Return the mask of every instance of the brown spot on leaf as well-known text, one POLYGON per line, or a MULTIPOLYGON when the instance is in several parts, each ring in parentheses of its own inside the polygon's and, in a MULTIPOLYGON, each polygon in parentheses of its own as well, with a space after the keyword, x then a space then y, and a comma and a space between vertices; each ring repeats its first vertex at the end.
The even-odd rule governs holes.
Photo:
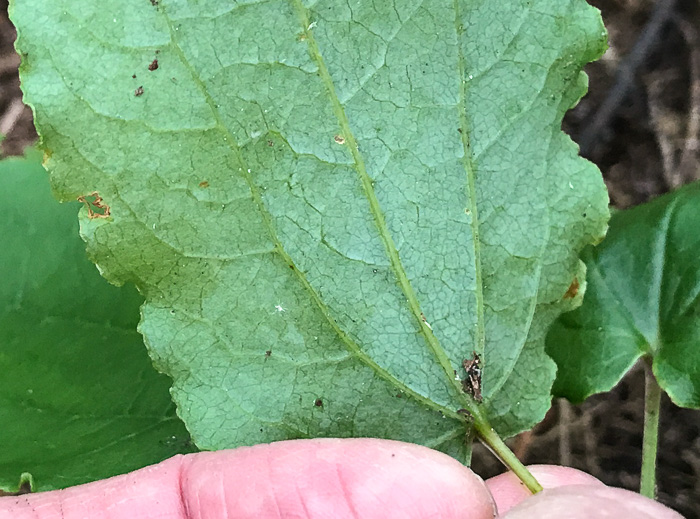
POLYGON ((77 198, 78 201, 85 204, 88 212, 88 218, 92 219, 101 218, 106 218, 110 216, 111 212, 109 205, 107 205, 96 191, 86 195, 82 195, 77 198))
POLYGON ((137 77, 136 74, 133 74, 132 77, 134 79, 137 77))
POLYGON ((205 188, 209 187, 209 182, 205 180, 201 182, 200 181, 199 186, 201 188, 205 188))
POLYGON ((267 143, 267 144, 269 147, 273 147, 274 146, 274 142, 272 140, 268 140, 267 143))
POLYGON ((343 136, 339 135, 335 135, 334 137, 334 141, 339 144, 341 144, 341 145, 345 143, 345 139, 343 136))
POLYGON ((265 357, 267 358, 271 356, 272 352, 271 350, 267 350, 265 353, 265 357))
POLYGON ((574 298, 577 294, 579 290, 580 286, 579 282, 577 278, 574 278, 566 293, 563 295, 564 299, 569 299, 574 298))
POLYGON ((323 407, 323 401, 319 398, 315 400, 314 405, 317 407, 323 407))
POLYGON ((150 71, 154 71, 159 68, 158 60, 156 57, 148 66, 148 70, 150 71))
POLYGON ((139 87, 135 89, 134 94, 137 98, 138 97, 144 94, 144 90, 143 86, 139 86, 139 87))

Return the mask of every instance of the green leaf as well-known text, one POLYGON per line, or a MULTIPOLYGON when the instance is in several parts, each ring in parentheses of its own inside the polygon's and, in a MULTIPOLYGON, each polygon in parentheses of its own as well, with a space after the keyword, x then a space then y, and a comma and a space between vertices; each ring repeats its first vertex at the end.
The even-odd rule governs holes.
POLYGON ((700 183, 695 183, 643 205, 617 213, 612 217, 608 236, 598 247, 585 249, 583 257, 588 268, 588 286, 583 305, 575 311, 562 315, 552 328, 547 338, 547 350, 556 361, 559 369, 553 392, 576 402, 584 400, 591 394, 610 390, 641 357, 650 358, 658 383, 678 406, 700 408, 700 320, 700 236, 697 231, 700 214, 700 183))
POLYGON ((325 0, 108 2, 27 0, 14 6, 26 99, 34 108, 56 192, 66 200, 97 190, 111 208, 110 219, 90 219, 83 213, 82 230, 92 257, 111 282, 134 281, 147 297, 140 328, 156 365, 175 380, 172 393, 198 447, 213 449, 297 437, 326 436, 378 436, 423 443, 463 457, 465 422, 458 409, 476 406, 454 374, 465 377, 462 361, 479 352, 483 365, 483 412, 504 436, 531 427, 548 409, 555 366, 544 352, 544 332, 555 317, 578 302, 564 297, 573 279, 583 280, 577 252, 604 233, 608 199, 598 170, 576 156, 575 145, 560 131, 561 116, 586 91, 582 65, 602 54, 605 36, 598 13, 583 2, 558 0, 489 2, 426 0, 386 2, 325 0))
POLYGON ((30 472, 36 480, 35 490, 50 490, 99 479, 146 466, 188 449, 188 433, 175 414, 168 392, 169 381, 153 369, 135 328, 142 299, 132 287, 118 289, 105 282, 85 256, 84 245, 77 233, 77 203, 60 205, 52 198, 46 173, 41 166, 41 155, 33 151, 27 159, 10 159, 0 162, 0 235, 4 238, 0 250, 0 394, 0 488, 13 489, 23 472, 30 472))

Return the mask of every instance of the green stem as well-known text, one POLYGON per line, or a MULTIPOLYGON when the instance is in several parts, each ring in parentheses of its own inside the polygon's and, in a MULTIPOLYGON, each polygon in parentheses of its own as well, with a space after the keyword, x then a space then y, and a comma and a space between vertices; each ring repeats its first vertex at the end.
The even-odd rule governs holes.
POLYGON ((658 440, 658 431, 660 408, 661 390, 655 378, 648 360, 645 366, 645 394, 644 427, 642 454, 642 459, 640 493, 648 498, 655 499, 656 482, 655 477, 658 440))
POLYGON ((480 416, 474 416, 474 426, 480 439, 502 463, 520 479, 523 483, 533 494, 541 491, 542 487, 526 467, 520 461, 498 435, 485 419, 480 416))

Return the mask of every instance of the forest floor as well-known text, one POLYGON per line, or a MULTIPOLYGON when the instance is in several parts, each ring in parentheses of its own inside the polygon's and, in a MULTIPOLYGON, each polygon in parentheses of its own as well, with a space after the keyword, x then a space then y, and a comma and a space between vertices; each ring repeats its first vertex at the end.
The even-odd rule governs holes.
MULTIPOLYGON (((603 173, 614 207, 623 208, 642 203, 700 177, 700 0, 592 0, 593 4, 600 9, 609 32, 610 48, 603 58, 586 69, 590 79, 589 94, 565 117, 564 128, 581 147, 582 155, 597 164, 603 173)), ((644 380, 643 369, 635 369, 611 392, 593 396, 581 405, 574 406, 563 400, 556 401, 546 419, 533 430, 510 440, 511 446, 525 463, 550 463, 572 466, 593 474, 607 484, 637 491, 641 461, 644 380)), ((683 514, 688 519, 700 519, 700 411, 679 409, 665 397, 662 404, 657 475, 659 500, 683 514)), ((3 155, 18 155, 36 140, 31 110, 23 105, 18 76, 19 58, 13 48, 15 32, 7 17, 7 1, 0 0, 0 133, 6 137, 1 145, 3 155)), ((485 478, 500 472, 502 468, 484 448, 476 446, 472 467, 485 478)))

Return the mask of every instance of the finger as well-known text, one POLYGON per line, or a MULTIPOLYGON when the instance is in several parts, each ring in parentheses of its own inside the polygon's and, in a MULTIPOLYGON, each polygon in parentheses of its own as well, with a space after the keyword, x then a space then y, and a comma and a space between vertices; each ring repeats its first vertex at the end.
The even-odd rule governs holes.
MULTIPOLYGON (((604 485, 598 479, 582 471, 568 467, 549 465, 531 465, 527 467, 544 489, 570 485, 604 485)), ((529 497, 533 495, 512 472, 507 472, 489 479, 486 483, 496 503, 498 512, 502 514, 529 497)))
MULTIPOLYGON (((568 467, 549 465, 531 465, 527 467, 543 488, 552 488, 569 485, 604 485, 598 479, 582 471, 568 467)), ((511 471, 501 474, 485 481, 496 503, 498 511, 501 515, 524 500, 533 495, 511 471)))
POLYGON ((607 519, 611 518, 620 519, 683 519, 681 515, 657 502, 630 491, 601 485, 590 486, 586 485, 579 485, 547 489, 521 503, 502 516, 502 519, 560 519, 564 516, 568 519, 607 519))
POLYGON ((493 502, 483 481, 453 458, 423 447, 392 441, 368 439, 319 439, 281 442, 233 450, 180 456, 126 475, 65 490, 0 499, 0 519, 45 519, 56 517, 67 519, 135 519, 158 518, 197 519, 290 517, 307 518, 413 518, 436 517, 470 519, 491 519, 494 514, 493 502))

